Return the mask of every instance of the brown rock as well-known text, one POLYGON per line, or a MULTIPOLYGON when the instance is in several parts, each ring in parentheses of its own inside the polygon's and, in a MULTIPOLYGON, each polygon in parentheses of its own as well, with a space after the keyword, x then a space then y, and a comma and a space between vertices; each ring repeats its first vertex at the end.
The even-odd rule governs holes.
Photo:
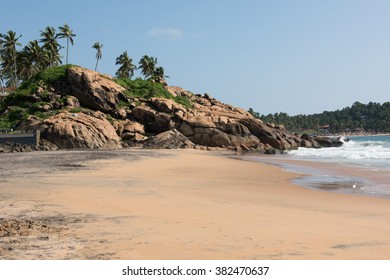
POLYGON ((193 148, 194 144, 186 137, 178 131, 175 129, 167 131, 166 131, 157 135, 152 139, 146 143, 144 147, 148 148, 157 149, 167 149, 188 148, 193 148))
POLYGON ((107 149, 121 148, 120 139, 116 133, 114 128, 105 118, 104 114, 97 112, 91 115, 89 115, 82 113, 74 113, 62 112, 44 121, 43 129, 41 129, 41 136, 63 149, 72 148, 85 148, 96 149, 100 148, 107 149))
POLYGON ((76 107, 80 107, 80 105, 79 101, 76 97, 72 96, 68 96, 66 100, 68 106, 75 108, 76 107))
POLYGON ((170 122, 172 115, 164 113, 159 113, 152 109, 145 106, 140 106, 132 110, 132 114, 136 121, 144 125, 146 132, 157 133, 155 132, 160 133, 165 131, 170 130, 171 127, 170 122))
POLYGON ((68 94, 76 97, 82 106, 95 110, 98 110, 104 112, 109 112, 113 111, 120 100, 126 100, 126 97, 122 93, 125 89, 113 81, 97 72, 79 67, 72 67, 68 69, 67 82, 66 88, 60 90, 65 90, 68 94))

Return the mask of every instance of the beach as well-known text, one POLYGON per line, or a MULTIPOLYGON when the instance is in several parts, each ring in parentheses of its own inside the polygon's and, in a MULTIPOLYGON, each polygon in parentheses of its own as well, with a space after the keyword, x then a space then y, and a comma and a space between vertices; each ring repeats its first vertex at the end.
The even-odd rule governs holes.
POLYGON ((212 152, 192 150, 162 150, 156 151, 124 149, 117 151, 83 151, 37 152, 2 156, 2 165, 0 187, 0 259, 159 259, 223 259, 320 259, 353 259, 390 259, 390 199, 321 191, 300 187, 292 182, 303 175, 282 171, 280 167, 264 163, 232 159, 228 152, 212 152))

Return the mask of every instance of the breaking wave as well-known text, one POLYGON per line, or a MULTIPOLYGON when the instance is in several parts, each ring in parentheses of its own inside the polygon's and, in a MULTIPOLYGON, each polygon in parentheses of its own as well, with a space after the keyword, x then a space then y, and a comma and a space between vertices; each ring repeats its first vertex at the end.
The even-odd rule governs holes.
POLYGON ((289 154, 294 155, 295 158, 307 159, 341 163, 348 164, 368 166, 372 167, 389 168, 390 170, 390 136, 362 136, 358 137, 351 137, 349 142, 342 138, 343 144, 341 147, 316 149, 304 148, 300 148, 297 150, 289 151, 289 154))

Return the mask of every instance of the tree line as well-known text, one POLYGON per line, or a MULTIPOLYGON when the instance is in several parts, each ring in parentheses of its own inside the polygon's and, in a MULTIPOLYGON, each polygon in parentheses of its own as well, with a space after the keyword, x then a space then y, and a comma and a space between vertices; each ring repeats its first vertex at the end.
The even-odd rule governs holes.
POLYGON ((326 111, 317 114, 303 115, 303 114, 291 116, 285 113, 278 113, 265 115, 255 112, 251 107, 249 111, 253 116, 269 123, 282 124, 290 131, 295 132, 310 132, 315 133, 321 131, 326 131, 330 133, 357 132, 365 131, 368 132, 390 132, 390 102, 386 102, 382 104, 374 102, 370 102, 367 104, 356 102, 350 107, 346 107, 340 110, 332 111, 326 111))
MULTIPOLYGON (((17 35, 17 33, 11 30, 4 34, 0 32, 0 79, 1 87, 7 86, 17 88, 21 81, 30 79, 32 76, 45 69, 62 65, 60 50, 64 47, 59 44, 59 39, 66 39, 66 64, 69 64, 69 49, 70 45, 74 45, 74 38, 76 35, 68 25, 64 24, 63 26, 58 27, 59 32, 53 27, 49 26, 40 31, 40 39, 33 40, 23 47, 20 42, 21 35, 17 35)), ((152 57, 145 55, 141 58, 137 66, 133 64, 133 60, 128 55, 126 50, 116 58, 116 64, 119 68, 115 75, 119 78, 127 78, 131 79, 136 69, 140 69, 145 78, 151 81, 160 83, 165 82, 164 78, 166 78, 163 67, 157 67, 157 58, 152 57)), ((92 46, 96 51, 96 56, 95 72, 98 68, 98 63, 102 58, 102 51, 103 45, 99 42, 95 42, 92 46)))

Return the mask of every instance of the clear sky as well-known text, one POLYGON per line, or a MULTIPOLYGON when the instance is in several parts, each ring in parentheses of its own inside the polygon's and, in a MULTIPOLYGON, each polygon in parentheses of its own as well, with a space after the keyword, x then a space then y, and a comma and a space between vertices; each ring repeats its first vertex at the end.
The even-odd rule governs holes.
MULTIPOLYGON (((158 65, 164 67, 166 74, 170 76, 167 83, 182 87, 196 93, 207 93, 223 102, 246 109, 252 108, 262 114, 285 112, 292 115, 314 113, 339 109, 351 105, 356 101, 366 103, 370 101, 383 103, 390 100, 390 1, 386 0, 179 0, 120 0, 102 1, 79 0, 53 1, 36 0, 32 1, 4 1, 1 6, 0 32, 4 33, 11 29, 22 35, 21 41, 24 45, 31 40, 39 38, 39 31, 48 26, 57 27, 67 23, 76 34, 74 46, 70 50, 69 59, 70 63, 93 69, 95 62, 95 51, 91 46, 97 41, 103 44, 103 55, 98 71, 112 75, 116 73, 115 59, 126 49, 136 64, 144 54, 158 58, 158 65)), ((59 43, 65 46, 65 39, 59 43)))

